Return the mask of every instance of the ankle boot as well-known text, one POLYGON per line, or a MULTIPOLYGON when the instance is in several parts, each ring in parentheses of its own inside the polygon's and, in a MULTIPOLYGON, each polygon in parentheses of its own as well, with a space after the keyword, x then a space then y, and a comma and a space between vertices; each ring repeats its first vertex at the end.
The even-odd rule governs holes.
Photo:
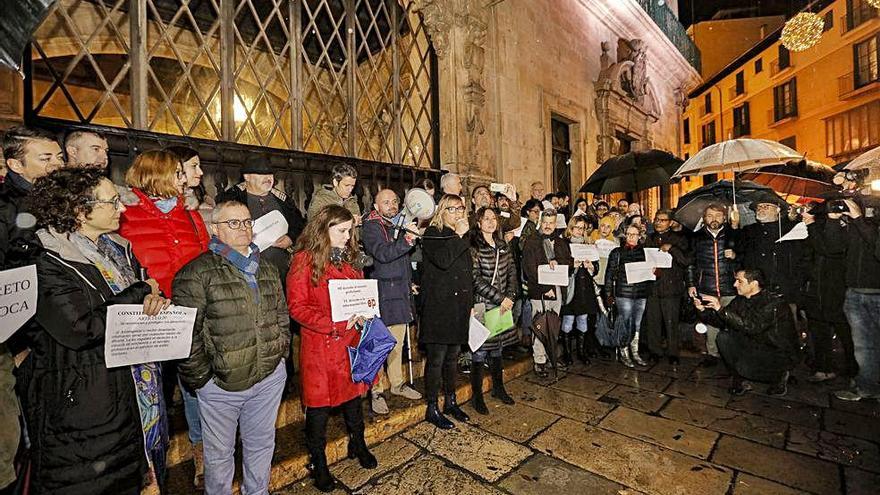
POLYGON ((505 404, 510 405, 516 404, 514 400, 507 392, 504 386, 503 375, 503 368, 501 358, 491 358, 490 363, 490 371, 492 379, 492 396, 505 404))
POLYGON ((625 346, 617 349, 618 358, 621 363, 628 368, 634 368, 635 366, 632 361, 629 355, 629 348, 625 346))
POLYGON ((574 330, 573 330, 567 334, 563 333, 560 338, 562 345, 562 355, 559 362, 560 367, 566 367, 573 364, 572 356, 571 343, 571 335, 574 330))
POLYGON ((314 481, 314 485, 319 491, 327 493, 334 491, 335 487, 335 480, 330 473, 327 462, 325 451, 316 451, 310 453, 311 461, 310 466, 311 475, 314 481))
POLYGON ((633 361, 639 366, 646 366, 649 364, 643 360, 639 355, 639 332, 636 332, 629 346, 630 353, 633 361))
POLYGON ((463 410, 462 411, 457 403, 455 393, 450 394, 446 394, 444 398, 444 404, 443 413, 451 416, 459 422, 468 422, 470 418, 463 410))
POLYGON ((434 401, 428 401, 425 416, 425 420, 439 428, 445 430, 454 428, 454 424, 445 417, 440 411, 437 401, 433 400, 434 401))
POLYGON ((373 469, 377 467, 378 463, 376 458, 368 449, 362 432, 359 433, 351 434, 349 438, 348 449, 347 455, 349 459, 357 458, 362 468, 369 469, 373 469))
POLYGON ((472 392, 472 406, 479 414, 486 415, 490 413, 484 401, 483 394, 483 368, 482 363, 477 363, 481 366, 474 366, 470 375, 470 380, 472 392))

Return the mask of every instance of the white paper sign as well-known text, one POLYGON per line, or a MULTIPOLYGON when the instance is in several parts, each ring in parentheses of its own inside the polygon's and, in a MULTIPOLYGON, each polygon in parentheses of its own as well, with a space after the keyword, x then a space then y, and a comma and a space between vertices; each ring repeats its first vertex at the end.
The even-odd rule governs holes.
POLYGON ((148 316, 143 313, 143 304, 110 305, 107 309, 105 341, 105 361, 108 368, 144 363, 188 358, 190 356, 193 332, 197 309, 173 305, 154 316, 148 316))
POLYGON ((256 219, 253 226, 253 243, 257 245, 260 251, 264 251, 270 247, 281 237, 287 234, 288 230, 288 224, 282 213, 278 210, 274 210, 256 219))
POLYGON ((600 253, 596 246, 592 244, 581 244, 571 243, 570 248, 573 259, 579 261, 598 261, 600 258, 600 253))
POLYGON ((542 285, 568 286, 569 281, 568 272, 568 265, 556 265, 555 269, 551 269, 550 265, 538 265, 538 283, 542 285))
POLYGON ((375 316, 380 316, 379 300, 377 280, 365 279, 340 279, 329 281, 329 290, 332 318, 333 322, 340 322, 347 321, 353 316, 361 316, 368 318, 375 316))
POLYGON ((556 218, 556 229, 566 229, 567 225, 565 216, 561 213, 557 213, 556 218))
POLYGON ((608 258, 612 250, 619 247, 619 243, 605 239, 600 239, 595 242, 596 247, 600 254, 600 257, 604 258, 608 258))
POLYGON ((673 260, 672 255, 667 252, 662 251, 658 248, 645 248, 646 261, 653 263, 654 266, 658 268, 671 268, 673 260))
POLYGON ((470 316, 469 337, 469 346, 472 352, 476 352, 489 337, 491 331, 475 318, 476 317, 470 316))
POLYGON ((37 276, 35 264, 28 266, 0 271, 0 343, 4 342, 35 315, 38 295, 37 290, 37 276))
POLYGON ((520 217, 521 223, 520 221, 520 226, 516 229, 513 230, 515 237, 520 237, 524 228, 525 227, 528 220, 528 218, 524 217, 520 217))
POLYGON ((653 274, 654 267, 653 263, 649 261, 643 262, 633 262, 624 264, 625 271, 627 279, 627 283, 632 284, 647 281, 652 281, 656 280, 654 273, 653 274))
POLYGON ((808 230, 807 225, 803 222, 799 222, 787 233, 778 239, 776 242, 780 242, 794 240, 800 240, 808 238, 808 230))

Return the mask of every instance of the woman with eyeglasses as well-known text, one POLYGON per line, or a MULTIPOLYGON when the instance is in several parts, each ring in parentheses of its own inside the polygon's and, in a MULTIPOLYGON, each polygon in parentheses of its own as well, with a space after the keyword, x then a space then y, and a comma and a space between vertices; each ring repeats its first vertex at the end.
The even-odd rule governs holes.
POLYGON ((32 209, 43 229, 36 232, 44 249, 37 258, 38 297, 35 321, 42 329, 27 336, 31 351, 19 369, 18 394, 21 399, 33 453, 31 480, 32 493, 63 493, 120 494, 158 493, 164 468, 167 433, 160 378, 155 363, 107 368, 104 354, 107 307, 119 304, 141 304, 146 315, 155 315, 169 305, 153 279, 142 281, 142 272, 127 241, 115 234, 124 208, 113 184, 98 170, 62 169, 36 181, 30 198, 32 209))
MULTIPOLYGON (((582 363, 588 363, 590 355, 595 353, 587 334, 589 316, 597 314, 599 310, 596 294, 596 285, 592 277, 597 274, 599 267, 599 262, 573 258, 573 262, 571 275, 574 281, 574 285, 569 284, 564 303, 561 309, 563 340, 563 352, 562 361, 566 364, 572 364, 575 354, 582 363), (571 331, 576 327, 577 331, 571 331)), ((572 218, 560 241, 567 245, 570 253, 572 245, 583 244, 590 244, 588 227, 590 223, 588 217, 581 215, 572 218)))
MULTIPOLYGON (((172 281, 179 269, 208 249, 209 237, 207 229, 199 211, 188 209, 184 201, 184 190, 188 182, 186 171, 180 157, 170 151, 154 150, 144 152, 136 158, 126 174, 126 180, 134 197, 134 203, 127 205, 121 216, 120 234, 130 242, 132 251, 149 275, 156 280, 162 293, 167 297, 172 297, 172 281)), ((184 391, 183 396, 189 438, 192 444, 194 463, 196 468, 193 483, 197 488, 203 485, 203 465, 202 434, 197 400, 191 391, 184 391)), ((167 362, 164 369, 176 365, 172 362, 167 362)))
POLYGON ((627 264, 647 261, 642 240, 642 232, 637 225, 629 225, 625 231, 625 240, 622 246, 612 250, 609 256, 604 288, 607 308, 611 308, 615 304, 617 309, 616 330, 627 337, 628 342, 618 347, 617 353, 621 363, 630 368, 634 368, 635 364, 642 366, 648 365, 638 354, 640 327, 647 300, 653 285, 653 281, 629 282, 626 268, 627 264))
POLYGON ((458 421, 465 422, 469 420, 468 415, 457 406, 455 391, 456 366, 460 348, 468 343, 470 317, 473 304, 473 285, 472 264, 468 234, 469 228, 464 201, 459 196, 447 194, 440 200, 437 212, 425 232, 422 241, 424 259, 421 291, 424 295, 420 316, 420 342, 426 347, 427 357, 425 373, 427 406, 425 420, 442 429, 452 429, 454 425, 444 414, 450 415, 458 421), (442 385, 444 393, 444 408, 442 414, 438 407, 438 396, 442 385))

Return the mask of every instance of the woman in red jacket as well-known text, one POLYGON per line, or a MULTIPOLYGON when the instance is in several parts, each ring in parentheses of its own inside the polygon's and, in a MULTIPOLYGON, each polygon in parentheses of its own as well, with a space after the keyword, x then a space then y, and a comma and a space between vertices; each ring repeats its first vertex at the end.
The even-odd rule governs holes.
POLYGON ((346 322, 332 322, 328 281, 334 279, 363 279, 363 273, 352 265, 359 255, 359 249, 351 234, 355 218, 346 208, 336 205, 330 205, 321 210, 314 218, 310 218, 296 245, 294 258, 287 279, 287 299, 291 317, 301 324, 300 374, 302 382, 302 402, 306 409, 306 443, 311 459, 311 468, 316 488, 324 492, 333 492, 335 482, 329 471, 325 454, 326 440, 326 428, 331 408, 340 406, 349 435, 348 458, 358 458, 361 466, 367 469, 376 468, 377 461, 367 448, 364 438, 364 423, 362 409, 362 397, 368 389, 367 384, 353 383, 347 347, 357 345, 362 318, 353 317, 346 322))
POLYGON ((160 288, 166 297, 171 297, 172 279, 179 269, 207 249, 209 235, 199 211, 187 210, 182 197, 187 180, 181 160, 173 153, 161 150, 146 151, 138 156, 126 174, 126 180, 136 198, 136 204, 127 204, 121 220, 120 234, 131 243, 134 254, 151 277, 157 280, 160 288))

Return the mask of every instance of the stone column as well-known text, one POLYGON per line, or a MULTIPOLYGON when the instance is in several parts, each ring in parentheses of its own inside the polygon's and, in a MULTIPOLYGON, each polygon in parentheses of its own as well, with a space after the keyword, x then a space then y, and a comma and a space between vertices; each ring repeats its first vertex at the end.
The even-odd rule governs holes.
POLYGON ((421 13, 429 36, 438 58, 440 103, 441 166, 462 175, 466 183, 485 182, 493 179, 494 169, 488 158, 488 144, 484 136, 484 114, 486 110, 485 49, 489 18, 488 0, 415 0, 416 10, 421 13))

